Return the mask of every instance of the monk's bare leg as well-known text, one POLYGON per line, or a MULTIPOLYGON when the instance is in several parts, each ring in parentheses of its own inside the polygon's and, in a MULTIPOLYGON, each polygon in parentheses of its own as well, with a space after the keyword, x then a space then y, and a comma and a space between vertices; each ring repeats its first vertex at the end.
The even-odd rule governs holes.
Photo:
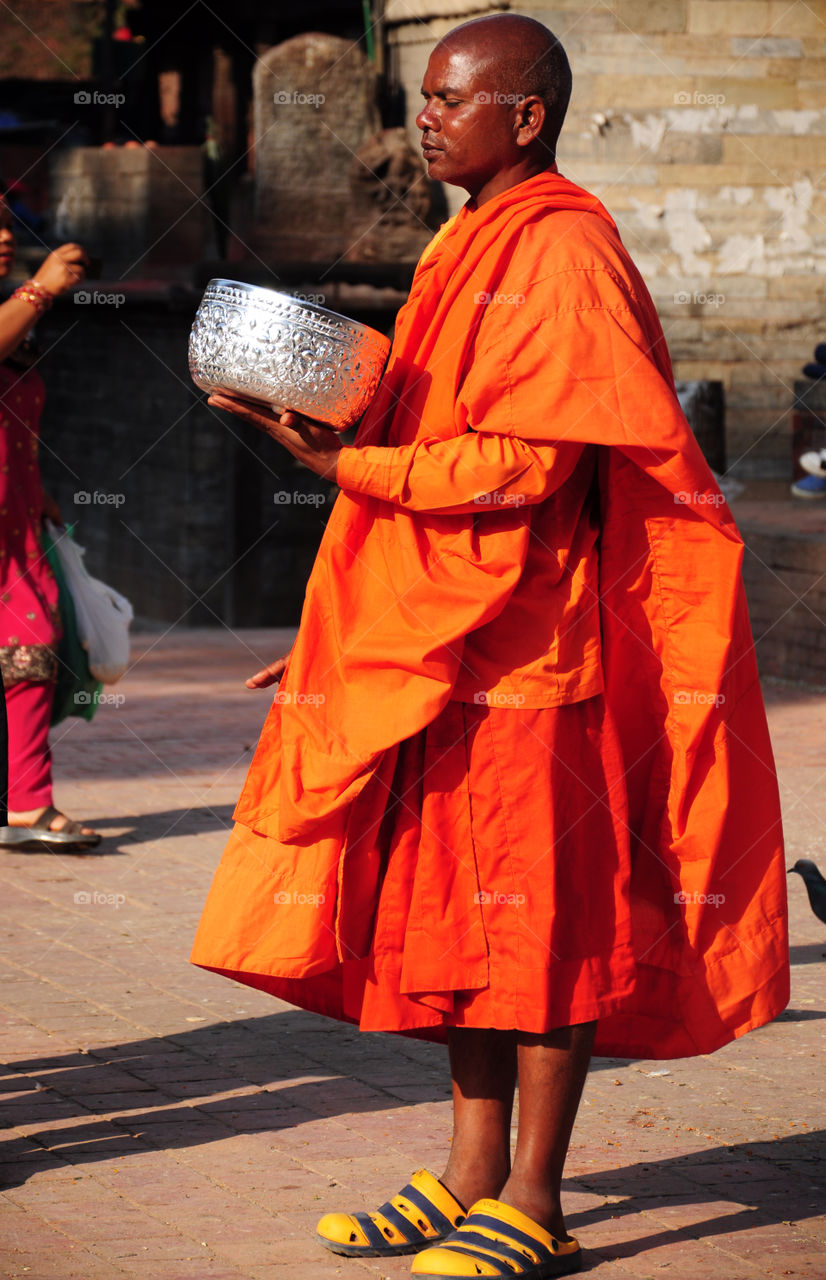
POLYGON ((591 1022, 558 1029, 542 1035, 518 1034, 519 1118, 517 1144, 510 1176, 497 1197, 525 1213, 560 1239, 567 1239, 561 1205, 561 1181, 571 1135, 592 1052, 596 1023, 591 1022))
POLYGON ((516 1033, 492 1030, 455 1028, 448 1032, 454 1113, 453 1138, 450 1157, 441 1180, 466 1209, 479 1198, 497 1197, 510 1172, 510 1128, 516 1077, 516 1033))

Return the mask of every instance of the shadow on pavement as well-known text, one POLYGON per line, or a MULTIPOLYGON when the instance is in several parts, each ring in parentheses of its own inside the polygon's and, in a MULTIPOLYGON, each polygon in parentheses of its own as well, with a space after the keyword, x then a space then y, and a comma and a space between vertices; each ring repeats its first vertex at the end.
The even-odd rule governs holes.
POLYGON ((812 964, 821 962, 826 956, 826 932, 822 942, 792 945, 789 950, 790 962, 792 966, 812 964))
POLYGON ((805 1010, 795 1009, 790 1007, 781 1012, 774 1021, 799 1022, 811 1020, 818 1020, 826 1018, 826 1010, 815 1010, 809 1009, 805 1010))
POLYGON ((72 1053, 19 1060, 0 1074, 0 1122, 25 1129, 27 1137, 0 1144, 0 1186, 15 1186, 42 1168, 52 1169, 153 1150, 195 1146, 244 1133, 282 1131, 340 1114, 398 1108, 422 1101, 443 1101, 450 1095, 445 1049, 413 1040, 391 1044, 388 1036, 366 1033, 296 1009, 72 1053))
POLYGON ((231 831, 234 804, 218 804, 201 806, 96 819, 93 827, 109 840, 141 841, 155 839, 161 836, 191 836, 219 830, 231 831))
MULTIPOLYGON (((445 1050, 425 1042, 368 1033, 296 1009, 211 1025, 79 1052, 19 1060, 0 1083, 0 1120, 25 1129, 26 1136, 0 1145, 0 1186, 13 1187, 38 1172, 78 1168, 105 1160, 212 1143, 244 1134, 279 1135, 273 1165, 290 1149, 289 1131, 302 1126, 296 1140, 305 1151, 315 1123, 331 1117, 448 1100, 449 1085, 445 1050)), ((589 1224, 652 1210, 677 1216, 664 1230, 610 1246, 610 1256, 621 1258, 674 1242, 675 1225, 694 1237, 719 1236, 821 1214, 821 1196, 813 1186, 825 1144, 823 1132, 724 1146, 582 1175, 568 1181, 567 1188, 605 1196, 605 1205, 569 1216, 569 1229, 587 1231, 589 1224), (676 1220, 686 1205, 686 1220, 676 1220)), ((616 1068, 627 1060, 596 1059, 594 1070, 616 1068)))
MULTIPOLYGON (((445 1048, 409 1038, 359 1032, 354 1028, 297 1009, 67 1054, 18 1060, 0 1078, 0 1093, 18 1093, 0 1102, 0 1122, 26 1129, 27 1139, 0 1143, 0 1186, 14 1186, 41 1169, 75 1165, 157 1149, 190 1147, 243 1133, 280 1132, 334 1116, 446 1100, 451 1096, 445 1048)), ((627 1064, 628 1059, 594 1059, 592 1070, 611 1070, 627 1064)))
POLYGON ((9 851, 14 854, 43 856, 58 852, 64 857, 81 858, 99 858, 103 856, 122 856, 134 852, 135 846, 172 837, 195 836, 222 830, 229 836, 233 823, 234 804, 217 804, 213 806, 193 807, 107 818, 95 819, 89 824, 104 837, 99 845, 91 849, 75 851, 65 849, 51 850, 41 848, 33 850, 14 849, 9 851))
MULTIPOLYGON (((634 1239, 594 1247, 602 1256, 620 1259, 675 1243, 675 1227, 696 1239, 735 1236, 738 1232, 821 1217, 823 1199, 822 1184, 822 1154, 826 1140, 826 1131, 813 1131, 775 1139, 713 1147, 694 1153, 633 1164, 564 1181, 562 1190, 586 1190, 612 1199, 603 1207, 566 1215, 566 1225, 572 1233, 582 1232, 582 1244, 587 1248, 588 1224, 653 1211, 669 1216, 668 1227, 634 1239), (708 1216, 703 1220, 703 1205, 708 1206, 708 1216)), ((764 1256, 770 1253, 770 1240, 764 1244, 764 1256)), ((725 1254, 720 1275, 726 1274, 725 1254)))

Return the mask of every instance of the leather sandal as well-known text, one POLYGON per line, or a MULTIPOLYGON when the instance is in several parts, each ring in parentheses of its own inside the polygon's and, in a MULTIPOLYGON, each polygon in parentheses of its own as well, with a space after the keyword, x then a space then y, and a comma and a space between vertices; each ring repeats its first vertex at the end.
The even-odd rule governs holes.
POLYGON ((456 1277, 520 1277, 524 1280, 546 1280, 580 1271, 582 1264, 581 1248, 575 1239, 560 1241, 527 1216, 511 1206, 493 1199, 482 1199, 472 1206, 464 1222, 444 1241, 419 1253, 412 1265, 412 1274, 425 1280, 452 1280, 456 1277))
POLYGON ((0 848, 13 849, 20 851, 52 851, 77 852, 96 847, 101 841, 101 834, 94 832, 85 835, 82 825, 78 822, 67 818, 64 826, 58 830, 51 830, 50 824, 57 817, 66 817, 57 809, 49 805, 35 822, 25 826, 8 826, 0 828, 0 848))
POLYGON ((448 1237, 464 1219, 466 1211, 441 1182, 425 1169, 419 1169, 400 1192, 375 1212, 327 1213, 318 1223, 317 1238, 324 1247, 335 1253, 353 1257, 391 1257, 414 1253, 448 1237))

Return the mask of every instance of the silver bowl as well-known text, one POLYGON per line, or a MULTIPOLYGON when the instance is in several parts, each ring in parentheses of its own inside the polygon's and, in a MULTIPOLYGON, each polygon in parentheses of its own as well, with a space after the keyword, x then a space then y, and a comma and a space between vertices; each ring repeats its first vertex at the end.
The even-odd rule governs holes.
POLYGON ((189 369, 195 384, 206 392, 228 391, 265 404, 291 409, 345 431, 363 414, 378 387, 390 347, 389 340, 379 332, 339 314, 267 288, 218 278, 209 281, 194 321, 189 342, 189 369))

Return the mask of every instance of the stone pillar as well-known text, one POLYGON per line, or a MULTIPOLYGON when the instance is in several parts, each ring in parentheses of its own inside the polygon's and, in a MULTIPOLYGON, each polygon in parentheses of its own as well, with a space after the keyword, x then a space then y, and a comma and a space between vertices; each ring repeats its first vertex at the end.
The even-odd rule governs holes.
POLYGON ((311 33, 295 37, 269 50, 257 63, 254 74, 255 183, 253 249, 267 261, 333 262, 353 250, 354 208, 350 175, 353 158, 363 143, 379 131, 381 124, 377 104, 375 74, 371 65, 353 42, 325 34, 311 33))

